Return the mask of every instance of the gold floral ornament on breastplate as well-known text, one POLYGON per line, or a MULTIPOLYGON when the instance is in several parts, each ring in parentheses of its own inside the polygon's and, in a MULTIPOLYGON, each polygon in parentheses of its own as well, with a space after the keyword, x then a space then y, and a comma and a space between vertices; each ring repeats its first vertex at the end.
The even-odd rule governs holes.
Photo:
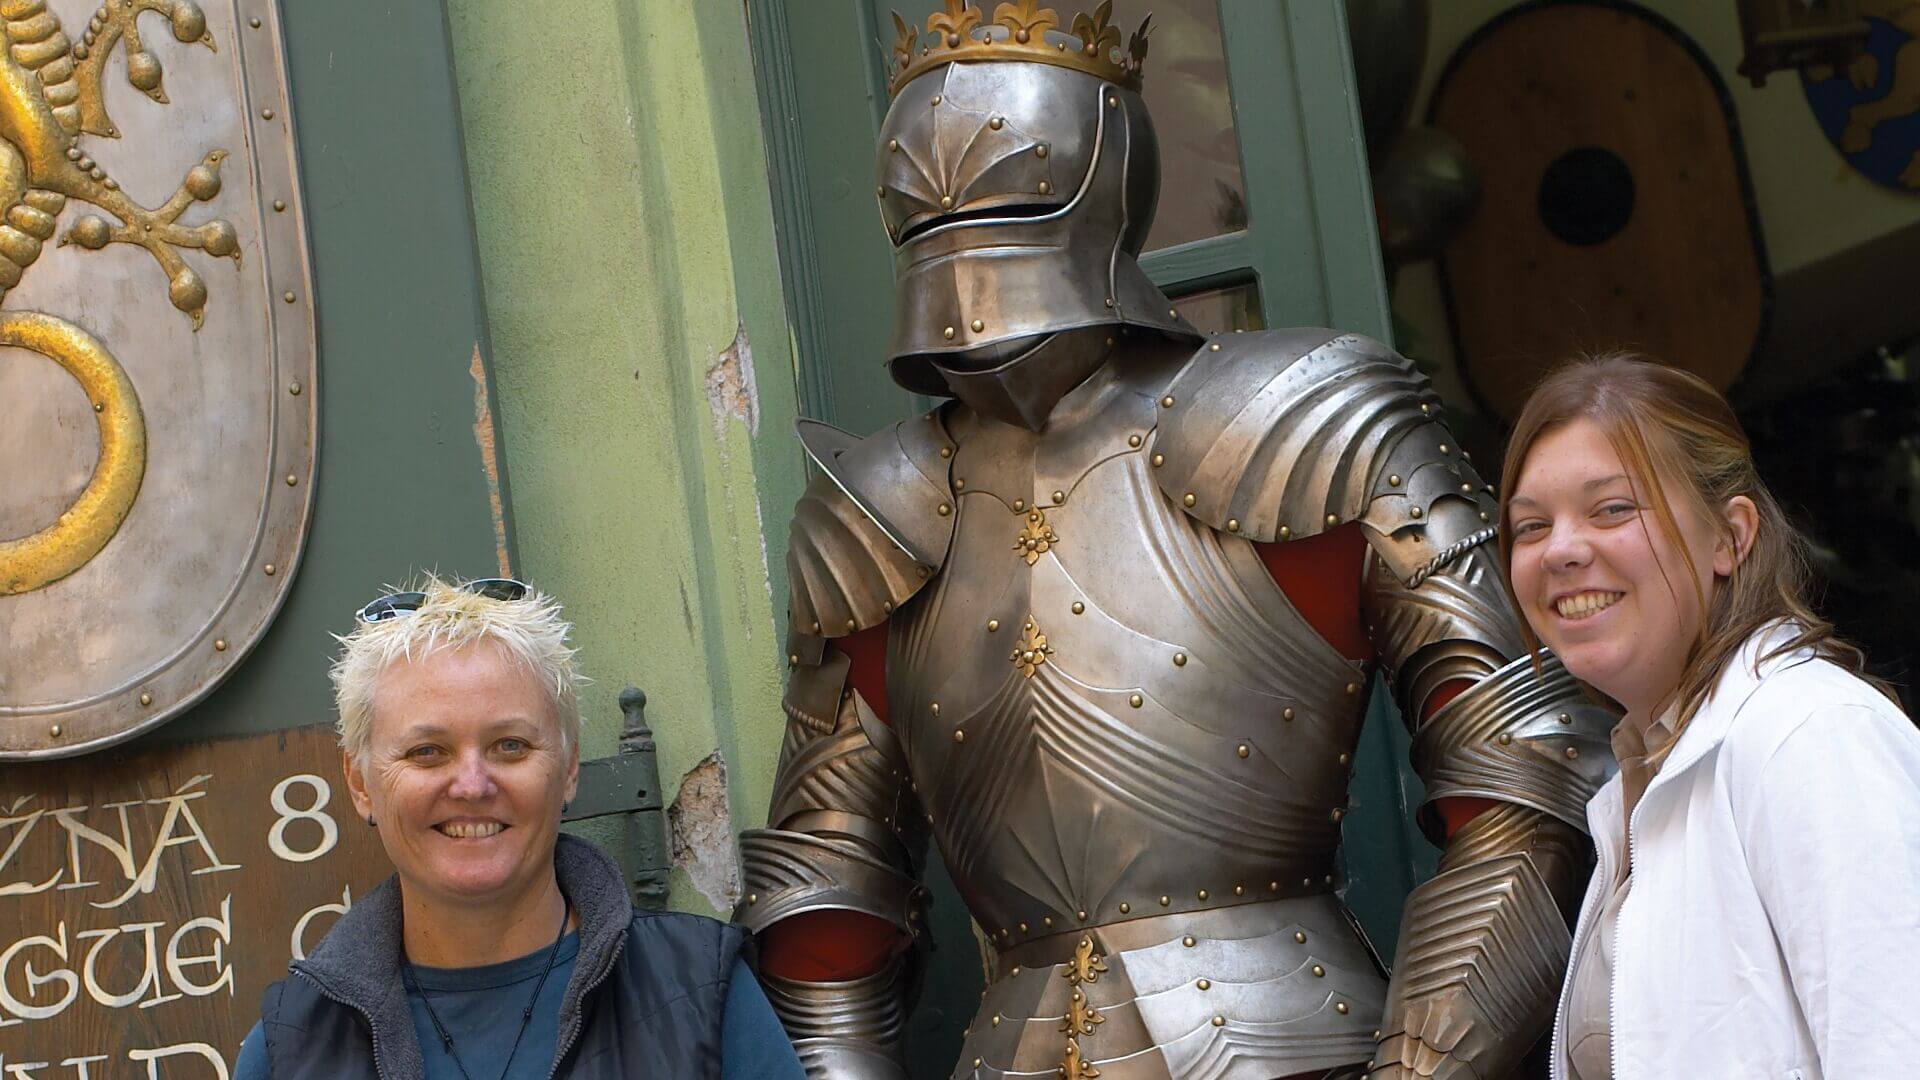
POLYGON ((1068 1035, 1060 1075, 1067 1080, 1089 1080, 1100 1075, 1099 1071, 1086 1061, 1079 1040, 1094 1034, 1097 1025, 1105 1022, 1105 1018, 1089 1001, 1084 987, 1097 981, 1099 974, 1108 970, 1103 958, 1095 949, 1091 937, 1083 937, 1077 944, 1073 959, 1067 963, 1063 976, 1073 987, 1068 1010, 1060 1029, 1068 1035))
POLYGON ((1040 556, 1059 543, 1059 538, 1052 526, 1048 524, 1042 511, 1036 508, 1026 513, 1025 524, 1013 548, 1017 556, 1023 558, 1027 565, 1033 566, 1040 556))
POLYGON ((1039 632, 1034 621, 1029 618, 1024 624, 1024 634, 1010 654, 1009 659, 1026 678, 1033 678, 1039 668, 1054 651, 1044 634, 1039 632))

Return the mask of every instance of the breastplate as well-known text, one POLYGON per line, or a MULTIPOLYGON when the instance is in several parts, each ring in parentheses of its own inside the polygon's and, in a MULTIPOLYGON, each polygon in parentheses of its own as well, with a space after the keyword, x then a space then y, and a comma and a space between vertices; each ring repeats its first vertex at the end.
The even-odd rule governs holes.
POLYGON ((1001 956, 959 1073, 981 1056, 981 1076, 1060 1070, 1074 1009, 1104 1000, 1115 1022, 1072 1050, 1107 1076, 1184 1076, 1171 1063, 1191 1053, 1250 1064, 1205 1075, 1270 1077, 1318 1062, 1364 1061, 1383 986, 1330 889, 1352 758, 1364 710, 1366 672, 1331 649, 1293 609, 1249 543, 1193 520, 1155 484, 1150 438, 1164 381, 1148 371, 1131 378, 1107 368, 1069 396, 1040 435, 957 412, 952 416, 955 535, 941 573, 894 616, 888 665, 891 712, 934 835, 964 901, 1001 956), (1195 996, 1208 968, 1248 975, 1232 1009, 1195 996), (1073 981, 1077 953, 1088 951, 1106 966, 1104 987, 1073 981), (1209 1052, 1209 1039, 1266 1044, 1268 1053, 1209 1052))

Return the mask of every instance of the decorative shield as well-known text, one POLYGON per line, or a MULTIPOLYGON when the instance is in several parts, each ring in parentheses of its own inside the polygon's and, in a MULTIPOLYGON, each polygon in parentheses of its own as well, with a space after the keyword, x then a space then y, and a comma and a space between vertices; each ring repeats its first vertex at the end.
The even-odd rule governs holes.
POLYGON ((1824 133, 1851 166, 1877 183, 1904 192, 1920 192, 1920 0, 1862 0, 1860 7, 1870 29, 1865 52, 1843 69, 1815 68, 1803 71, 1806 97, 1824 133))
POLYGON ((313 302, 277 5, 263 0, 12 0, 0 13, 7 46, 0 54, 0 478, 0 759, 56 757, 96 750, 158 725, 201 698, 245 656, 280 606, 300 555, 311 507, 316 413, 313 302))
POLYGON ((1742 373, 1763 338, 1773 290, 1735 115, 1719 74, 1697 45, 1668 20, 1627 0, 1559 0, 1518 5, 1490 20, 1458 49, 1432 94, 1431 122, 1459 140, 1482 181, 1478 208, 1443 250, 1440 267, 1466 386, 1489 414, 1513 421, 1535 382, 1555 363, 1578 353, 1624 347, 1645 350, 1724 389, 1742 373))

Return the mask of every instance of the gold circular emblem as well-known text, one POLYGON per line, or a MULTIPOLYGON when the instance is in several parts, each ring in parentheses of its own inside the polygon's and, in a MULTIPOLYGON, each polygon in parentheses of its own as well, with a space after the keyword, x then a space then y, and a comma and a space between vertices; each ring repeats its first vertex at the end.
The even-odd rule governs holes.
POLYGON ((134 503, 143 478, 146 461, 146 426, 137 395, 128 375, 102 343, 70 322, 38 312, 0 312, 0 344, 27 349, 59 363, 84 389, 95 409, 100 443, 99 459, 85 489, 52 525, 23 538, 0 541, 0 595, 15 595, 39 589, 71 574, 92 559, 113 538, 134 503))

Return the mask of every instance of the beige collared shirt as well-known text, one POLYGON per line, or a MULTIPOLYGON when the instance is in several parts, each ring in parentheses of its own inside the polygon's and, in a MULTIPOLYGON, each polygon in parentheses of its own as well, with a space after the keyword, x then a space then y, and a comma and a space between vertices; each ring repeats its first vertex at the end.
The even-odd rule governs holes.
MULTIPOLYGON (((1624 859, 1620 867, 1611 868, 1613 883, 1573 965, 1567 1017, 1567 1049, 1570 1080, 1612 1080, 1611 1047, 1611 980, 1614 952, 1614 932, 1621 906, 1631 887, 1631 866, 1624 859)), ((1627 717, 1613 729, 1611 741, 1620 768, 1624 813, 1619 826, 1624 836, 1634 810, 1658 769, 1649 759, 1650 753, 1672 744, 1674 711, 1669 708, 1644 725, 1627 717)))

